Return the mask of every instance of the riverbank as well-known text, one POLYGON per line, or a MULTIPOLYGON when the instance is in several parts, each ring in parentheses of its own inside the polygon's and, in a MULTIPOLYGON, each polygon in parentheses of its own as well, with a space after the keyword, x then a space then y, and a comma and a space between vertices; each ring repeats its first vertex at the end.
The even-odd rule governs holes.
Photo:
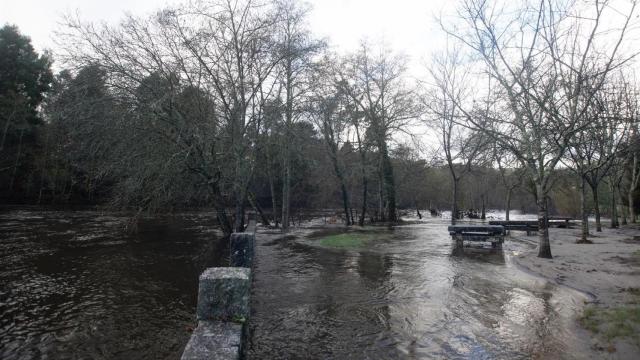
MULTIPOLYGON (((592 348, 601 352, 603 358, 620 359, 636 359, 640 353, 640 295, 640 228, 635 224, 618 229, 604 229, 600 234, 592 230, 591 244, 575 244, 580 234, 580 229, 550 229, 550 237, 553 259, 542 259, 537 257, 537 248, 533 246, 521 253, 515 252, 513 259, 516 264, 528 271, 560 284, 582 291, 590 296, 591 300, 585 302, 582 315, 578 320, 583 327, 589 330, 592 335, 592 348)), ((537 236, 527 236, 519 232, 514 232, 511 239, 532 245, 537 243, 537 236)))

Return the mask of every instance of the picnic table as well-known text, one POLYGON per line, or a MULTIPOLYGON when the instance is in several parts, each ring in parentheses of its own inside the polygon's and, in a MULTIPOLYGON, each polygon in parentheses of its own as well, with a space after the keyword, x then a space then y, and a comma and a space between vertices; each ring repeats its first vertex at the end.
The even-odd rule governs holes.
POLYGON ((497 248, 501 247, 504 241, 505 229, 503 226, 497 225, 450 225, 448 229, 450 236, 456 241, 456 245, 460 247, 464 247, 464 241, 485 242, 491 242, 493 248, 497 248))

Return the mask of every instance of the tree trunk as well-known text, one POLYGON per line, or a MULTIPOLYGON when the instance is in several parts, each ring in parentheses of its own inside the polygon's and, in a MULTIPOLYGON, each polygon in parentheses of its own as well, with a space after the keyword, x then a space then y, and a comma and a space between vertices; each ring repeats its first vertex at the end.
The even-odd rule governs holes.
POLYGON ((628 213, 629 220, 632 224, 636 222, 636 218, 634 204, 634 198, 633 194, 635 189, 633 189, 633 186, 631 186, 628 193, 628 209, 629 215, 628 213))
MULTIPOLYGON (((285 117, 285 128, 284 151, 283 187, 282 216, 282 229, 286 231, 289 227, 290 205, 291 158, 290 148, 289 146, 292 136, 291 132, 293 124, 293 96, 294 98, 293 87, 294 76, 293 69, 293 57, 288 55, 285 59, 285 89, 286 93, 285 102, 285 109, 284 113, 285 117)), ((291 43, 287 43, 288 50, 290 50, 291 43)), ((289 37, 287 41, 292 41, 289 37)))
POLYGON ((622 218, 622 225, 626 225, 628 224, 627 217, 627 207, 624 206, 622 202, 622 193, 623 192, 619 191, 620 203, 622 218))
POLYGON ((282 229, 286 231, 289 227, 289 216, 290 208, 289 210, 290 194, 290 171, 289 156, 288 152, 289 148, 288 143, 285 139, 285 149, 283 173, 282 196, 282 217, 281 219, 282 229))
POLYGON ((235 199, 234 220, 233 231, 238 232, 244 232, 244 213, 245 211, 244 204, 246 196, 245 195, 245 191, 241 190, 236 193, 235 199))
POLYGON ((508 221, 509 221, 510 217, 510 210, 511 200, 512 190, 510 187, 507 191, 505 205, 505 220, 508 221))
POLYGON ((582 222, 581 231, 581 237, 578 243, 587 243, 588 241, 587 237, 589 236, 588 219, 588 211, 586 207, 586 183, 584 179, 585 178, 581 178, 580 183, 580 194, 581 218, 582 222))
POLYGON ((592 186, 592 192, 594 203, 594 208, 596 223, 596 231, 598 232, 602 232, 601 219, 600 209, 599 204, 599 199, 598 186, 596 183, 595 186, 592 186))
POLYGON ((358 124, 356 122, 355 129, 356 133, 356 137, 358 144, 358 150, 360 155, 361 167, 362 188, 363 192, 362 200, 361 215, 359 219, 359 226, 364 226, 365 219, 367 207, 368 185, 366 174, 366 153, 362 145, 362 140, 360 136, 360 132, 358 124))
POLYGON ((15 162, 10 180, 9 189, 11 191, 13 191, 14 181, 15 183, 15 178, 17 175, 17 170, 20 163, 20 158, 22 154, 22 143, 24 131, 24 129, 21 129, 19 139, 18 149, 15 162))
POLYGON ((616 197, 615 185, 612 179, 611 181, 610 187, 611 197, 611 202, 610 206, 611 206, 610 212, 611 216, 611 228, 617 228, 619 227, 617 210, 616 197))
POLYGON ((362 178, 363 186, 363 192, 362 207, 362 211, 361 216, 359 220, 359 226, 364 226, 365 219, 367 207, 368 186, 368 182, 363 169, 363 180, 362 178))
POLYGON ((380 168, 379 181, 379 192, 378 197, 379 195, 378 217, 377 221, 384 221, 386 220, 385 215, 384 192, 383 179, 381 172, 382 173, 381 169, 380 168))
POLYGON ((548 215, 546 197, 546 192, 542 184, 536 184, 536 201, 538 209, 538 222, 539 230, 538 234, 539 240, 539 246, 538 257, 543 258, 552 258, 549 236, 548 226, 548 220, 547 222, 548 215))
POLYGON ((267 218, 259 204, 255 198, 254 194, 253 193, 249 193, 247 197, 250 204, 258 214, 261 218, 261 222, 266 226, 270 226, 270 222, 268 218, 267 218))
POLYGON ((39 205, 41 204, 45 181, 45 173, 44 166, 41 170, 41 174, 39 191, 38 196, 37 203, 35 204, 39 205))
POLYGON ((341 188, 343 204, 345 215, 345 221, 347 226, 350 226, 351 224, 350 218, 349 207, 348 205, 349 203, 347 190, 345 184, 341 180, 341 188))
POLYGON ((634 202, 634 193, 638 185, 638 154, 635 152, 633 152, 632 168, 630 176, 629 188, 627 196, 628 196, 628 204, 629 220, 632 224, 636 222, 636 218, 634 202))
POLYGON ((340 183, 341 192, 345 218, 346 225, 349 226, 353 224, 349 210, 349 198, 344 175, 341 167, 338 161, 338 152, 337 145, 332 140, 329 145, 331 153, 331 159, 333 163, 335 173, 340 183))
POLYGON ((229 236, 234 231, 227 215, 222 195, 219 187, 219 183, 211 177, 207 177, 208 189, 213 201, 214 208, 216 212, 216 217, 218 221, 220 227, 225 237, 229 236))
POLYGON ((485 196, 484 193, 481 197, 481 220, 486 220, 486 216, 485 201, 485 196))
POLYGON ((272 205, 272 216, 274 223, 274 225, 277 229, 279 223, 278 219, 277 202, 273 177, 270 170, 269 172, 269 182, 271 195, 272 205))
POLYGON ((619 211, 621 218, 621 222, 619 222, 619 225, 627 225, 627 212, 623 203, 623 198, 622 194, 623 194, 622 188, 620 183, 619 182, 616 186, 616 191, 615 196, 617 196, 617 201, 619 208, 618 212, 619 211))
POLYGON ((387 216, 388 221, 393 222, 397 222, 395 190, 395 183, 392 164, 388 152, 386 140, 383 138, 379 140, 380 151, 382 159, 382 176, 384 184, 384 193, 386 198, 387 216))
POLYGON ((451 218, 451 225, 455 225, 457 221, 458 217, 457 199, 458 197, 458 187, 459 179, 453 178, 453 191, 452 195, 451 218))

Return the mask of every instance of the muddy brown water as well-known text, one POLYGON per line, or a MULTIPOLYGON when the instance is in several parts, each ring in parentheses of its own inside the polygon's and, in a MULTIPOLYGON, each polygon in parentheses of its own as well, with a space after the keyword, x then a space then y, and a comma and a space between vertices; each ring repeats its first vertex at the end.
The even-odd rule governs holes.
POLYGON ((119 230, 126 220, 125 216, 88 211, 72 211, 6 210, 0 213, 0 359, 178 359, 189 337, 194 321, 198 276, 205 267, 226 265, 224 242, 218 241, 212 226, 213 217, 203 214, 180 214, 172 217, 143 220, 136 236, 123 236, 119 230))
MULTIPOLYGON (((575 327, 575 314, 585 297, 578 293, 524 273, 511 264, 510 257, 531 245, 508 241, 503 252, 478 249, 454 250, 446 230, 446 221, 439 219, 387 229, 366 228, 376 236, 361 249, 322 248, 317 239, 325 230, 307 228, 284 235, 262 229, 257 242, 248 349, 248 359, 402 359, 447 358, 455 359, 588 358, 584 333, 575 327)), ((195 213, 143 220, 138 235, 127 237, 118 232, 126 217, 89 211, 44 211, 29 209, 0 212, 0 359, 178 359, 188 339, 195 315, 198 274, 208 266, 226 266, 228 249, 212 228, 213 216, 195 213)))

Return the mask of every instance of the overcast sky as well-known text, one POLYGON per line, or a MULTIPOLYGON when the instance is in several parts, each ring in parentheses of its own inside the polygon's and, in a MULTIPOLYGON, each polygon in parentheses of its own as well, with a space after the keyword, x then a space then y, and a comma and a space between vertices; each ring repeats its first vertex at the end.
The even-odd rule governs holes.
MULTIPOLYGON (((418 66, 431 51, 439 46, 439 27, 434 21, 434 15, 439 13, 447 3, 449 7, 455 1, 435 0, 310 0, 313 10, 309 20, 313 31, 319 36, 330 38, 330 43, 340 50, 349 50, 357 46, 361 39, 382 40, 391 46, 393 50, 403 52, 411 58, 413 67, 418 66)), ((78 11, 82 19, 92 21, 105 21, 116 24, 126 11, 137 15, 148 14, 166 5, 184 2, 177 0, 53 0, 0 0, 0 24, 10 23, 18 26, 23 34, 30 36, 37 50, 54 49, 53 31, 57 26, 63 14, 78 11)))

